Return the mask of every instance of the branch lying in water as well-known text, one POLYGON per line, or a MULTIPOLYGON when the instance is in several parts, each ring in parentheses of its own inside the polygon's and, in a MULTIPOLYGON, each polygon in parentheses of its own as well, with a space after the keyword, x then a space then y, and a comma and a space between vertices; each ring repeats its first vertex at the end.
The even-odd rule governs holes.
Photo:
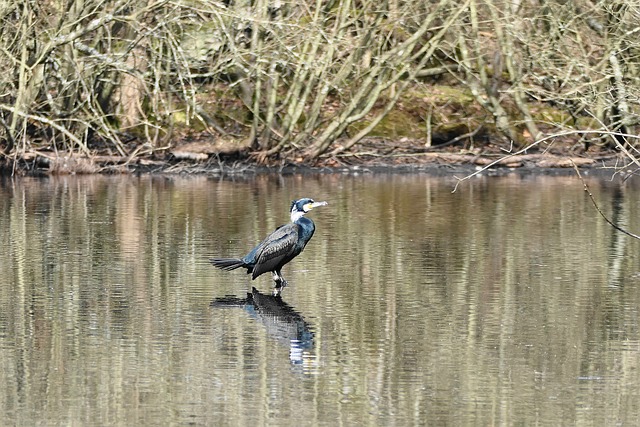
POLYGON ((615 229, 633 238, 640 239, 640 236, 625 230, 614 223, 603 213, 596 202, 594 197, 579 171, 577 166, 574 162, 573 167, 582 182, 585 191, 586 191, 599 214, 615 229))

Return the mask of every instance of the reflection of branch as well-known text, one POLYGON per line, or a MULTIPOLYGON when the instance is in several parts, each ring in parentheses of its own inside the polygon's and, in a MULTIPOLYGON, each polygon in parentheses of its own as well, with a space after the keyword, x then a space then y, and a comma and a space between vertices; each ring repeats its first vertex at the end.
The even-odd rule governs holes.
POLYGON ((598 212, 606 221, 608 223, 615 229, 633 238, 640 239, 640 236, 627 231, 612 222, 601 210, 597 204, 594 197, 590 191, 588 186, 581 175, 577 166, 573 164, 574 169, 582 182, 584 189, 588 194, 593 204, 598 212))

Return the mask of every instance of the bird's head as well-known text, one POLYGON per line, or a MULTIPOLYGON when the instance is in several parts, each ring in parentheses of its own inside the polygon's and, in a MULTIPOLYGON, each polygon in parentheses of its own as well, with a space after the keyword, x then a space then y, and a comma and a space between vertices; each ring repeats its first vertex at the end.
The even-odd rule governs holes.
POLYGON ((292 222, 294 222, 316 207, 328 205, 327 201, 316 202, 312 199, 308 198, 303 198, 292 202, 291 209, 291 218, 292 222))

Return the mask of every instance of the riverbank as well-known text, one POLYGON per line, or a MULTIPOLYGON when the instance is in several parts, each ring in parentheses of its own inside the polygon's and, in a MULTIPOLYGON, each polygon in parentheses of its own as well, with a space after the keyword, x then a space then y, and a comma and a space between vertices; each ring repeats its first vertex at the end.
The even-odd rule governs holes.
POLYGON ((236 175, 241 174, 282 173, 421 173, 466 175, 480 171, 487 174, 498 175, 520 171, 560 174, 573 172, 574 164, 582 169, 599 170, 612 174, 622 165, 628 163, 623 155, 613 150, 598 149, 578 150, 569 142, 533 146, 528 149, 508 150, 499 145, 485 144, 480 147, 427 147, 419 140, 401 139, 395 142, 373 137, 364 141, 354 150, 349 150, 337 155, 323 157, 313 162, 307 162, 303 157, 278 159, 260 163, 248 147, 225 146, 202 137, 197 141, 184 141, 173 148, 128 156, 116 156, 106 153, 87 155, 60 152, 34 151, 25 154, 17 159, 5 158, 2 163, 3 175, 54 175, 106 173, 110 174, 129 173, 236 175))

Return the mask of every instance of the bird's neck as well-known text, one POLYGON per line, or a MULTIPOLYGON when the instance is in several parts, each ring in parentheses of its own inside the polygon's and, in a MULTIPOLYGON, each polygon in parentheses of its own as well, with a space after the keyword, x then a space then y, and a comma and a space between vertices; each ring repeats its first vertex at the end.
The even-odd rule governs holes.
POLYGON ((310 219, 306 217, 301 216, 295 223, 298 227, 298 246, 303 248, 313 235, 315 231, 315 226, 314 222, 310 219))
POLYGON ((296 211, 292 211, 291 214, 291 222, 294 223, 295 223, 303 217, 304 217, 305 213, 304 212, 296 211))

